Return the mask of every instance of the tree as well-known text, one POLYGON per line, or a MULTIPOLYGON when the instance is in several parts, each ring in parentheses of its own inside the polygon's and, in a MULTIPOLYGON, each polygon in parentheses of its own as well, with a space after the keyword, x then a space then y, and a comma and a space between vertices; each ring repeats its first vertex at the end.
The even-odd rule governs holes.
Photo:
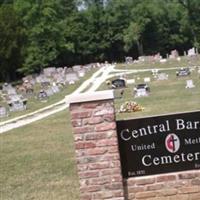
POLYGON ((0 7, 0 61, 0 79, 6 81, 8 81, 16 79, 16 71, 20 66, 21 61, 22 59, 21 52, 23 45, 23 29, 19 18, 16 14, 15 10, 14 10, 12 5, 8 4, 5 4, 0 7))
POLYGON ((24 25, 26 29, 26 35, 27 39, 24 53, 25 59, 23 66, 20 71, 26 74, 40 71, 45 67, 56 64, 58 56, 63 49, 71 49, 72 45, 65 40, 65 29, 66 23, 65 19, 68 14, 67 12, 71 12, 69 5, 71 5, 72 1, 62 0, 55 1, 53 0, 32 0, 28 1, 24 0, 17 0, 15 4, 15 8, 22 19, 24 25))
POLYGON ((189 25, 192 36, 193 45, 197 48, 200 48, 200 27, 199 29, 200 21, 200 1, 198 0, 178 0, 178 1, 183 7, 186 11, 187 15, 188 25, 189 25))

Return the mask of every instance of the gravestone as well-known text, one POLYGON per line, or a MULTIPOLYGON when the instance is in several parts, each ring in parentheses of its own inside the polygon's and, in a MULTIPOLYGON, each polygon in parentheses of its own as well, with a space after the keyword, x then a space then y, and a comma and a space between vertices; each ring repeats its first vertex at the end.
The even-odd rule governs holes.
POLYGON ((145 83, 147 83, 151 81, 150 77, 145 77, 144 80, 145 83))
POLYGON ((7 91, 7 94, 10 95, 16 95, 17 93, 16 89, 12 87, 13 88, 9 88, 7 91))
POLYGON ((133 62, 133 58, 131 57, 125 57, 125 63, 128 64, 132 64, 133 62))
POLYGON ((159 70, 157 69, 152 69, 151 71, 153 76, 154 76, 155 79, 158 75, 159 70))
POLYGON ((48 97, 53 95, 54 93, 51 87, 50 87, 45 90, 45 91, 48 97))
POLYGON ((76 65, 72 67, 73 71, 76 72, 80 71, 82 67, 80 65, 76 65))
POLYGON ((3 118, 8 116, 8 113, 6 107, 0 106, 0 118, 3 118))
POLYGON ((149 95, 149 94, 145 88, 139 88, 141 89, 137 89, 134 97, 136 98, 139 97, 144 97, 149 95))
POLYGON ((161 58, 160 63, 166 63, 167 61, 167 59, 162 59, 161 58))
POLYGON ((84 77, 85 75, 85 71, 86 70, 82 69, 78 71, 77 72, 79 77, 84 77))
POLYGON ((126 81, 123 79, 116 79, 112 81, 112 87, 113 89, 118 88, 126 87, 126 81))
POLYGON ((135 83, 135 79, 129 79, 125 82, 128 84, 134 84, 135 83))
POLYGON ((53 93, 57 93, 61 91, 60 90, 58 86, 56 85, 54 85, 50 88, 52 88, 53 93))
POLYGON ((41 90, 40 91, 37 96, 38 100, 43 101, 47 101, 48 100, 48 96, 46 92, 47 91, 41 90))
POLYGON ((188 50, 188 55, 189 57, 196 56, 195 48, 194 47, 188 50))
POLYGON ((47 67, 49 68, 44 68, 43 70, 43 74, 48 77, 52 76, 52 74, 56 73, 56 68, 54 67, 47 67))
POLYGON ((176 50, 172 50, 170 55, 169 56, 170 59, 175 59, 180 56, 179 55, 179 54, 177 50, 175 49, 176 50))
POLYGON ((195 87, 194 82, 193 84, 193 80, 186 80, 186 87, 184 88, 188 89, 186 88, 190 89, 195 87))
POLYGON ((70 73, 66 74, 66 82, 68 82, 70 84, 75 84, 75 82, 79 80, 79 79, 76 73, 70 73))
POLYGON ((157 80, 168 80, 168 74, 164 73, 159 73, 157 76, 157 80))
POLYGON ((9 104, 9 108, 10 112, 21 111, 25 110, 26 108, 26 104, 25 104, 21 101, 14 101, 10 103, 9 104))
POLYGON ((26 109, 27 99, 25 99, 21 96, 23 95, 11 95, 13 96, 9 96, 9 101, 7 102, 9 106, 9 110, 12 112, 18 111, 22 111, 26 109))

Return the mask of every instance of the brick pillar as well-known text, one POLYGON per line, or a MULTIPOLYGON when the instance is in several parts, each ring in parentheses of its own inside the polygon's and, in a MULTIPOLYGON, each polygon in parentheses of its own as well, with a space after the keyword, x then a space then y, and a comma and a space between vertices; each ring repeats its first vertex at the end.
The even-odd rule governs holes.
POLYGON ((102 92, 86 93, 71 97, 70 102, 71 121, 74 135, 77 165, 80 187, 80 200, 124 200, 123 179, 122 179, 120 162, 116 129, 115 112, 113 98, 113 91, 100 91, 102 92))

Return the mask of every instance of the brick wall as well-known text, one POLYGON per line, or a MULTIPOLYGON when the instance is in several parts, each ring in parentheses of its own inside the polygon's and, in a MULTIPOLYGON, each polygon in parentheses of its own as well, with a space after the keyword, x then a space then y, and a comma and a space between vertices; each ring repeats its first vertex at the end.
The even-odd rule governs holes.
POLYGON ((130 178, 124 181, 121 174, 120 160, 119 156, 114 107, 113 98, 105 92, 98 92, 91 96, 87 94, 82 94, 72 99, 72 103, 70 105, 71 119, 74 135, 77 165, 80 187, 80 200, 149 200, 200 200, 200 170, 175 173, 135 178, 130 178))
POLYGON ((117 137, 116 131, 115 114, 113 100, 104 100, 106 101, 91 102, 73 103, 70 105, 71 119, 74 135, 76 153, 77 163, 77 167, 79 179, 80 187, 80 199, 83 200, 104 200, 102 199, 111 200, 124 200, 124 195, 122 179, 117 137))
POLYGON ((151 176, 143 178, 131 178, 127 180, 128 192, 128 199, 131 200, 138 200, 142 199, 149 200, 200 200, 200 170, 195 170, 197 171, 192 171, 177 173, 166 174, 164 175, 151 176))

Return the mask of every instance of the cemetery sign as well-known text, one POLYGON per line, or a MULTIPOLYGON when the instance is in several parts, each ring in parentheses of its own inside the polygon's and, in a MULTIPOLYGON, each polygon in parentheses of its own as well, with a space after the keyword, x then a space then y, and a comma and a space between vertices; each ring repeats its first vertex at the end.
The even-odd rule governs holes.
POLYGON ((122 169, 122 173, 124 178, 157 174, 181 171, 197 169, 200 169, 200 111, 196 111, 194 112, 184 113, 151 117, 145 118, 126 120, 117 121, 117 128, 122 169))

